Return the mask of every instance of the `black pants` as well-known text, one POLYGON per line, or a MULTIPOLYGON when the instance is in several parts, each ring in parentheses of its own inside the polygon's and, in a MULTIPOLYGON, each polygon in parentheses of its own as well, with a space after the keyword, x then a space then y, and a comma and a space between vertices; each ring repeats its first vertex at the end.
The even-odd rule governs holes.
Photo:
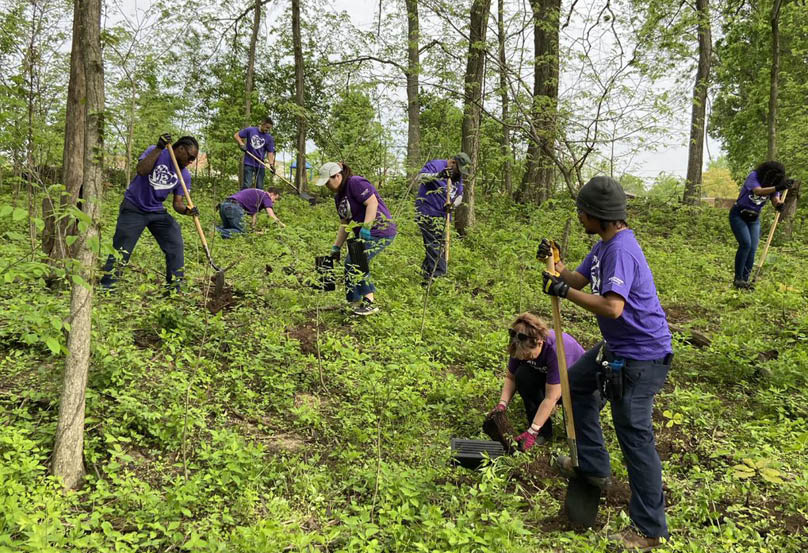
MULTIPOLYGON (((538 370, 529 367, 525 365, 520 365, 515 375, 517 390, 523 401, 528 425, 532 424, 535 416, 541 403, 545 397, 546 375, 538 370)), ((543 437, 548 441, 552 439, 552 422, 549 417, 547 421, 542 427, 538 435, 543 437)))
POLYGON ((425 249, 425 257, 422 263, 422 275, 424 282, 447 274, 447 266, 444 253, 445 249, 445 218, 428 216, 419 213, 416 216, 416 221, 421 231, 425 249))
POLYGON ((122 253, 122 260, 121 264, 116 264, 115 256, 110 255, 103 269, 103 276, 101 280, 102 287, 111 289, 119 278, 133 251, 144 229, 148 228, 165 255, 166 263, 166 281, 169 287, 179 288, 180 283, 184 276, 184 257, 183 242, 180 227, 176 220, 165 211, 161 212, 146 212, 139 209, 125 198, 120 207, 115 233, 113 239, 113 248, 122 253))

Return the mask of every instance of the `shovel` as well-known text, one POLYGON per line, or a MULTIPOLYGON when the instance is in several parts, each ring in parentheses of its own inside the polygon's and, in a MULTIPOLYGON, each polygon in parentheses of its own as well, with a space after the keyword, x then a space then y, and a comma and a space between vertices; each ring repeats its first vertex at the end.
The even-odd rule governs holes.
MULTIPOLYGON (((752 279, 752 283, 756 281, 765 262, 771 242, 781 215, 781 211, 777 211, 766 242, 761 258, 760 262, 752 279)), ((789 190, 785 190, 782 196, 782 201, 785 201, 789 190)))
MULTIPOLYGON (((445 258, 445 261, 448 265, 449 257, 449 251, 451 230, 450 225, 450 214, 451 213, 447 212, 445 218, 445 228, 444 232, 445 236, 445 250, 444 254, 445 258)), ((450 178, 447 178, 446 195, 446 202, 447 204, 451 202, 451 192, 450 192, 452 183, 450 178)))
POLYGON ((250 152, 245 149, 245 153, 247 154, 269 171, 275 176, 276 176, 294 190, 295 193, 299 195, 299 197, 309 202, 310 205, 316 205, 316 198, 304 192, 298 191, 294 184, 275 172, 274 168, 263 161, 250 152))
MULTIPOLYGON (((224 288, 224 271, 217 266, 212 259, 209 247, 198 216, 193 216, 195 226, 203 246, 210 265, 216 272, 215 277, 215 288, 214 292, 216 296, 220 296, 224 288)), ((167 147, 186 200, 187 205, 189 209, 193 209, 194 205, 192 201, 187 187, 182 176, 181 171, 174 153, 172 145, 169 143, 167 147)))

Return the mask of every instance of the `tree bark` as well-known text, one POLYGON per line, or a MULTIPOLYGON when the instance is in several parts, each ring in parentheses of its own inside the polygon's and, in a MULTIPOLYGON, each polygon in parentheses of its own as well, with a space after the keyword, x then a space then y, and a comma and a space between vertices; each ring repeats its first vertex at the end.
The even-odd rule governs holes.
POLYGON ((696 0, 696 7, 698 24, 699 59, 693 95, 687 172, 683 203, 694 205, 700 201, 701 193, 704 143, 705 139, 706 107, 710 75, 712 52, 712 44, 709 0, 696 0))
POLYGON ((408 23, 408 63, 406 72, 407 94, 408 133, 407 152, 407 171, 408 179, 412 179, 420 169, 421 162, 420 157, 420 117, 419 76, 420 68, 419 37, 420 33, 419 24, 418 0, 406 0, 406 4, 408 23))
POLYGON ((299 193, 306 191, 306 153, 305 149, 307 126, 305 114, 304 73, 304 61, 302 51, 302 44, 300 22, 300 0, 292 0, 292 22, 295 75, 295 100, 298 112, 297 117, 297 135, 296 139, 297 153, 297 170, 295 176, 295 184, 299 193))
POLYGON ((506 58, 505 53, 505 46, 506 38, 504 26, 504 0, 498 0, 498 53, 500 69, 499 73, 500 79, 501 116, 503 123, 501 142, 501 154, 504 160, 503 167, 503 186, 509 199, 513 197, 512 174, 512 159, 510 137, 510 130, 508 126, 509 112, 509 102, 506 58))
POLYGON ((482 109, 482 92, 485 64, 486 34, 491 0, 474 0, 472 4, 469 37, 469 50, 464 81, 464 113, 461 132, 461 149, 471 157, 471 172, 469 178, 464 180, 463 205, 456 210, 455 227, 462 237, 475 222, 474 206, 476 170, 479 154, 479 131, 482 109))
MULTIPOLYGON (((84 177, 82 210, 91 221, 86 230, 79 235, 75 267, 84 282, 72 284, 71 301, 71 327, 68 338, 64 377, 52 464, 53 474, 61 479, 65 488, 74 489, 80 485, 84 475, 83 453, 85 398, 90 358, 92 306, 93 302, 92 275, 96 262, 96 252, 99 238, 98 225, 102 187, 103 165, 104 92, 103 69, 100 40, 100 28, 102 0, 75 0, 74 18, 80 18, 81 39, 79 43, 86 80, 86 103, 83 170, 84 177)), ((66 140, 75 140, 75 136, 66 136, 66 140)))
POLYGON ((246 75, 245 92, 245 117, 244 122, 246 127, 251 119, 251 114, 252 94, 254 85, 255 58, 258 33, 259 33, 262 11, 262 4, 257 0, 255 0, 254 13, 250 45, 248 55, 248 63, 246 75))
POLYGON ((531 129, 527 153, 527 167, 521 183, 517 199, 521 202, 534 202, 539 205, 551 195, 554 181, 553 158, 548 153, 555 143, 557 115, 559 64, 559 32, 560 0, 531 0, 530 4, 533 12, 534 42, 534 82, 531 129))
POLYGON ((779 87, 780 47, 779 18, 782 4, 782 0, 774 0, 772 8, 770 23, 771 25, 771 38, 772 62, 770 74, 770 93, 767 126, 768 135, 767 154, 767 159, 771 161, 776 160, 777 154, 776 131, 777 124, 776 120, 777 116, 777 102, 779 87))

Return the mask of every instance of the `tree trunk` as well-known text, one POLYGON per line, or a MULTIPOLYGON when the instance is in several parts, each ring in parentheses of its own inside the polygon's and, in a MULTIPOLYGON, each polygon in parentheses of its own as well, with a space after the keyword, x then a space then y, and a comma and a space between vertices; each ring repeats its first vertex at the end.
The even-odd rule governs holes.
POLYGON ((505 46, 506 38, 504 26, 504 0, 498 0, 498 42, 499 49, 498 53, 500 68, 499 74, 500 78, 500 95, 502 108, 501 113, 503 124, 501 142, 501 154, 504 160, 503 167, 503 186, 509 199, 513 197, 512 176, 512 159, 510 137, 510 130, 508 125, 509 111, 509 102, 506 59, 505 52, 505 46))
POLYGON ((786 197, 785 204, 781 216, 781 222, 779 226, 783 240, 787 241, 791 239, 794 229, 795 216, 801 194, 801 184, 798 180, 793 188, 789 190, 786 197))
POLYGON ((297 169, 295 177, 295 184, 299 192, 306 192, 306 155, 305 148, 307 125, 305 114, 304 75, 304 63, 302 51, 302 46, 300 22, 300 0, 292 0, 292 23, 296 89, 295 99, 298 109, 296 146, 297 144, 297 169))
POLYGON ((696 0, 696 6, 698 22, 699 60, 693 94, 690 137, 687 172, 683 203, 694 205, 700 201, 701 195, 703 156, 705 136, 705 117, 712 53, 712 45, 709 0, 696 0))
POLYGON ((251 109, 252 95, 254 84, 255 57, 257 40, 259 31, 262 12, 262 6, 259 0, 255 0, 254 15, 248 57, 248 63, 246 75, 245 92, 245 117, 244 122, 246 127, 251 119, 251 109))
POLYGON ((482 90, 484 74, 487 24, 490 10, 490 0, 474 0, 472 4, 469 37, 469 51, 464 82, 464 112, 461 133, 461 149, 471 157, 471 174, 464 182, 463 204, 456 212, 455 224, 458 232, 462 237, 475 222, 474 206, 476 170, 479 154, 479 131, 482 108, 482 90))
POLYGON ((540 204, 551 196, 554 180, 553 159, 548 152, 554 147, 556 132, 559 65, 559 28, 560 0, 531 0, 530 4, 533 12, 534 40, 534 82, 531 129, 527 153, 527 167, 521 183, 517 199, 521 202, 533 202, 540 204))
POLYGON ((421 162, 420 155, 420 114, 419 81, 420 62, 419 55, 419 17, 417 0, 406 0, 406 5, 408 21, 408 62, 406 74, 407 88, 408 139, 407 146, 407 171, 408 179, 412 179, 420 169, 421 162))
POLYGON ((779 22, 780 11, 782 4, 782 0, 774 0, 770 21, 771 27, 771 34, 772 62, 770 76, 770 90, 769 105, 767 125, 768 136, 767 153, 767 159, 771 161, 777 159, 776 128, 777 106, 780 57, 780 45, 779 22))
MULTIPOLYGON (((100 25, 102 0, 75 0, 74 18, 81 18, 81 36, 80 45, 86 81, 86 105, 83 170, 84 176, 82 210, 92 221, 77 241, 78 246, 75 266, 85 284, 72 284, 71 303, 71 328, 68 338, 64 377, 52 464, 53 474, 61 479, 65 488, 74 489, 80 485, 84 475, 83 452, 85 397, 90 357, 91 319, 93 299, 92 276, 96 261, 96 252, 99 235, 97 223, 99 218, 103 167, 104 88, 100 36, 100 25)), ((74 140, 75 136, 66 136, 66 140, 74 140)))

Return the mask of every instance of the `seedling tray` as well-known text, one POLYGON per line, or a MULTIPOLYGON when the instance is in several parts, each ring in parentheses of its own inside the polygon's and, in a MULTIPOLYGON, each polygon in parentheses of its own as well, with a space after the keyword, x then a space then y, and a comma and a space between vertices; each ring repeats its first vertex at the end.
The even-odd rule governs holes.
POLYGON ((482 464, 485 453, 490 458, 495 458, 505 454, 503 447, 499 442, 484 440, 476 440, 451 438, 452 459, 454 464, 473 469, 477 468, 482 464))

